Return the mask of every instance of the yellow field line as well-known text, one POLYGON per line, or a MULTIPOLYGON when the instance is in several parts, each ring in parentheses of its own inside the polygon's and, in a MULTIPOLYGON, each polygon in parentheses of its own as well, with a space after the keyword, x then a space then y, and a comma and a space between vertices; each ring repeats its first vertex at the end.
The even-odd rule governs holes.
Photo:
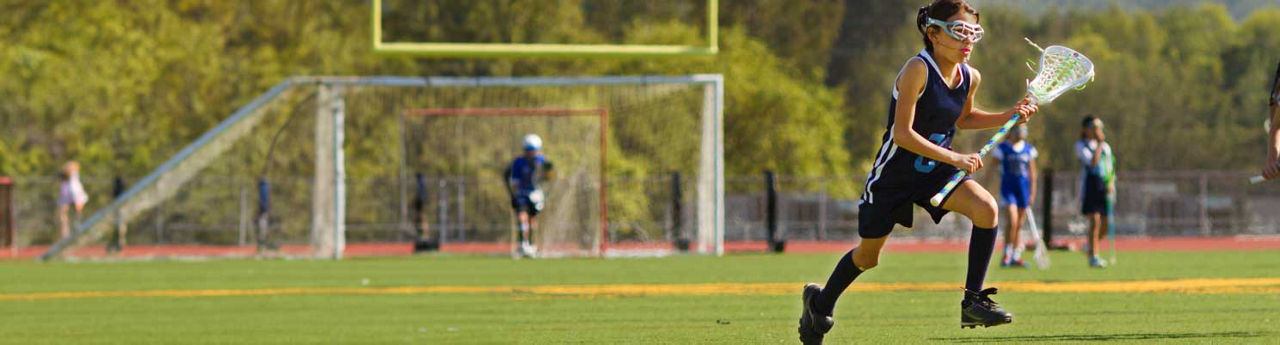
MULTIPOLYGON (((0 301, 132 297, 208 297, 302 295, 381 295, 412 294, 488 294, 592 296, 695 295, 784 295, 797 294, 803 284, 797 283, 708 283, 704 284, 636 284, 580 285, 504 286, 414 286, 392 287, 312 288, 173 290, 109 291, 53 292, 0 294, 0 301)), ((1008 292, 1075 293, 1179 293, 1202 294, 1280 294, 1280 278, 1248 278, 1244 279, 1202 279, 1123 281, 1065 282, 1011 281, 990 283, 1008 292)), ((848 290, 872 292, 917 291, 954 291, 962 288, 959 282, 934 283, 855 283, 848 290)))

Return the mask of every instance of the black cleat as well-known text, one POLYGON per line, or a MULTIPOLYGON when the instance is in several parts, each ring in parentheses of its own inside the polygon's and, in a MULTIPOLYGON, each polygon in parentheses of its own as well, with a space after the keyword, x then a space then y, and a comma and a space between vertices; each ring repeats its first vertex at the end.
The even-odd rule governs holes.
POLYGON ((961 328, 974 328, 978 326, 989 327, 1010 323, 1012 322, 1012 315, 1004 310, 995 302, 989 298, 989 295, 993 295, 997 293, 997 288, 988 288, 978 292, 965 290, 965 297, 961 304, 961 328))
POLYGON ((822 344, 824 336, 832 327, 834 322, 831 316, 821 315, 815 312, 812 307, 812 301, 823 289, 816 284, 810 283, 804 286, 802 297, 803 308, 798 330, 800 339, 803 344, 822 344))

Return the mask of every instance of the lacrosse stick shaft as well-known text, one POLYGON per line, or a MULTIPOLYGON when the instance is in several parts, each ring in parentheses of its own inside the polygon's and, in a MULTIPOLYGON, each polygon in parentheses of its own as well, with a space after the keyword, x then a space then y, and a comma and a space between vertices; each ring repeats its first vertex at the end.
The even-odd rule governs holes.
POLYGON ((1110 258, 1110 263, 1114 265, 1116 262, 1117 252, 1115 235, 1115 224, 1116 218, 1114 210, 1115 201, 1115 197, 1108 197, 1108 219, 1107 223, 1108 227, 1107 229, 1109 238, 1111 255, 1110 258))
MULTIPOLYGON (((1015 115, 1004 124, 981 149, 978 153, 979 157, 985 157, 987 153, 995 147, 1008 133, 1011 128, 1014 127, 1021 118, 1021 114, 1015 113, 1015 115)), ((930 199, 930 203, 934 206, 940 207, 944 198, 954 190, 967 174, 965 171, 962 170, 957 172, 941 190, 930 199)))
POLYGON ((1026 212, 1029 225, 1028 230, 1036 244, 1034 258, 1038 266, 1042 269, 1048 268, 1049 264, 1049 259, 1047 256, 1047 247, 1039 231, 1032 211, 1028 208, 1026 212))
POLYGON ((1108 228, 1110 240, 1110 247, 1111 255, 1110 260, 1111 264, 1115 264, 1117 260, 1117 252, 1115 236, 1114 225, 1109 222, 1108 228))

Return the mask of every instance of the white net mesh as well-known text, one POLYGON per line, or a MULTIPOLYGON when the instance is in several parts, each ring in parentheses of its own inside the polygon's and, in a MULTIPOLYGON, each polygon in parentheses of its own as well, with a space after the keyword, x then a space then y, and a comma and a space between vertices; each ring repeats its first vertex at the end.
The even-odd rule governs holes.
POLYGON ((1039 62, 1040 69, 1036 76, 1029 84, 1028 93, 1037 104, 1048 104, 1068 90, 1074 88, 1082 88, 1095 77, 1093 63, 1085 56, 1069 48, 1055 45, 1044 50, 1039 62))
POLYGON ((272 255, 340 257, 345 242, 347 253, 370 254, 408 253, 419 223, 449 251, 506 253, 511 247, 514 218, 501 173, 520 151, 520 138, 531 132, 543 136, 546 156, 555 164, 556 178, 545 183, 549 201, 534 236, 545 256, 668 254, 682 241, 696 252, 717 253, 722 241, 722 160, 719 133, 722 90, 719 76, 674 77, 522 78, 323 78, 290 80, 249 104, 145 178, 124 178, 131 188, 120 198, 91 212, 72 239, 58 242, 45 256, 99 256, 118 213, 130 230, 125 238, 132 248, 150 246, 170 248, 157 256, 272 255), (434 116, 408 115, 414 109, 437 109, 434 116), (495 110, 480 116, 455 110, 495 110), (259 191, 258 181, 267 181, 268 192, 259 191), (323 150, 338 142, 342 150, 323 150), (570 116, 554 112, 577 111, 570 116))
MULTIPOLYGON (((506 251, 514 241, 514 215, 501 173, 520 152, 520 139, 527 134, 538 134, 545 140, 544 154, 553 164, 556 177, 544 184, 548 200, 533 232, 540 256, 611 255, 648 255, 672 252, 674 242, 683 239, 696 243, 697 177, 701 175, 703 88, 697 85, 660 84, 633 86, 582 86, 528 89, 497 87, 477 89, 438 88, 416 95, 384 95, 376 101, 398 103, 404 111, 405 173, 408 177, 423 174, 427 185, 425 213, 433 236, 449 243, 497 244, 491 247, 506 251), (669 182, 674 174, 683 176, 685 183, 677 187, 669 182), (677 195, 686 200, 672 200, 677 195)), ((405 186, 406 200, 415 200, 416 187, 405 186)), ((351 96, 349 107, 363 99, 351 96)))
POLYGON ((428 235, 439 238, 497 243, 512 242, 513 211, 503 172, 522 151, 520 140, 525 134, 537 134, 544 139, 543 154, 553 165, 551 177, 538 185, 546 194, 545 208, 537 218, 537 230, 533 236, 545 256, 594 254, 600 245, 604 205, 601 198, 604 160, 601 132, 606 116, 605 109, 532 108, 464 108, 460 109, 419 109, 405 111, 404 124, 405 169, 411 176, 421 174, 428 189, 439 189, 435 195, 413 196, 409 199, 435 199, 435 209, 430 218, 435 218, 436 231, 428 235))

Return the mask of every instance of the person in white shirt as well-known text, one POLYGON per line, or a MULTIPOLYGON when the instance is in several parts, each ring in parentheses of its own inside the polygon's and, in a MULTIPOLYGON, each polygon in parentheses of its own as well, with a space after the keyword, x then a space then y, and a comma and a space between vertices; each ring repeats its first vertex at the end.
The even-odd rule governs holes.
POLYGON ((1077 143, 1075 149, 1077 157, 1082 165, 1081 213, 1090 220, 1087 253, 1090 267, 1105 267, 1105 263, 1097 255, 1098 243, 1105 231, 1109 231, 1109 221, 1113 213, 1115 189, 1115 159, 1111 148, 1105 139, 1102 120, 1091 115, 1083 119, 1081 140, 1077 143))
POLYGON ((75 219, 79 219, 84 206, 89 201, 89 196, 85 191, 79 177, 80 165, 74 161, 70 161, 64 165, 59 176, 59 182, 58 213, 60 224, 60 233, 62 238, 70 237, 71 225, 70 210, 74 205, 75 219))

